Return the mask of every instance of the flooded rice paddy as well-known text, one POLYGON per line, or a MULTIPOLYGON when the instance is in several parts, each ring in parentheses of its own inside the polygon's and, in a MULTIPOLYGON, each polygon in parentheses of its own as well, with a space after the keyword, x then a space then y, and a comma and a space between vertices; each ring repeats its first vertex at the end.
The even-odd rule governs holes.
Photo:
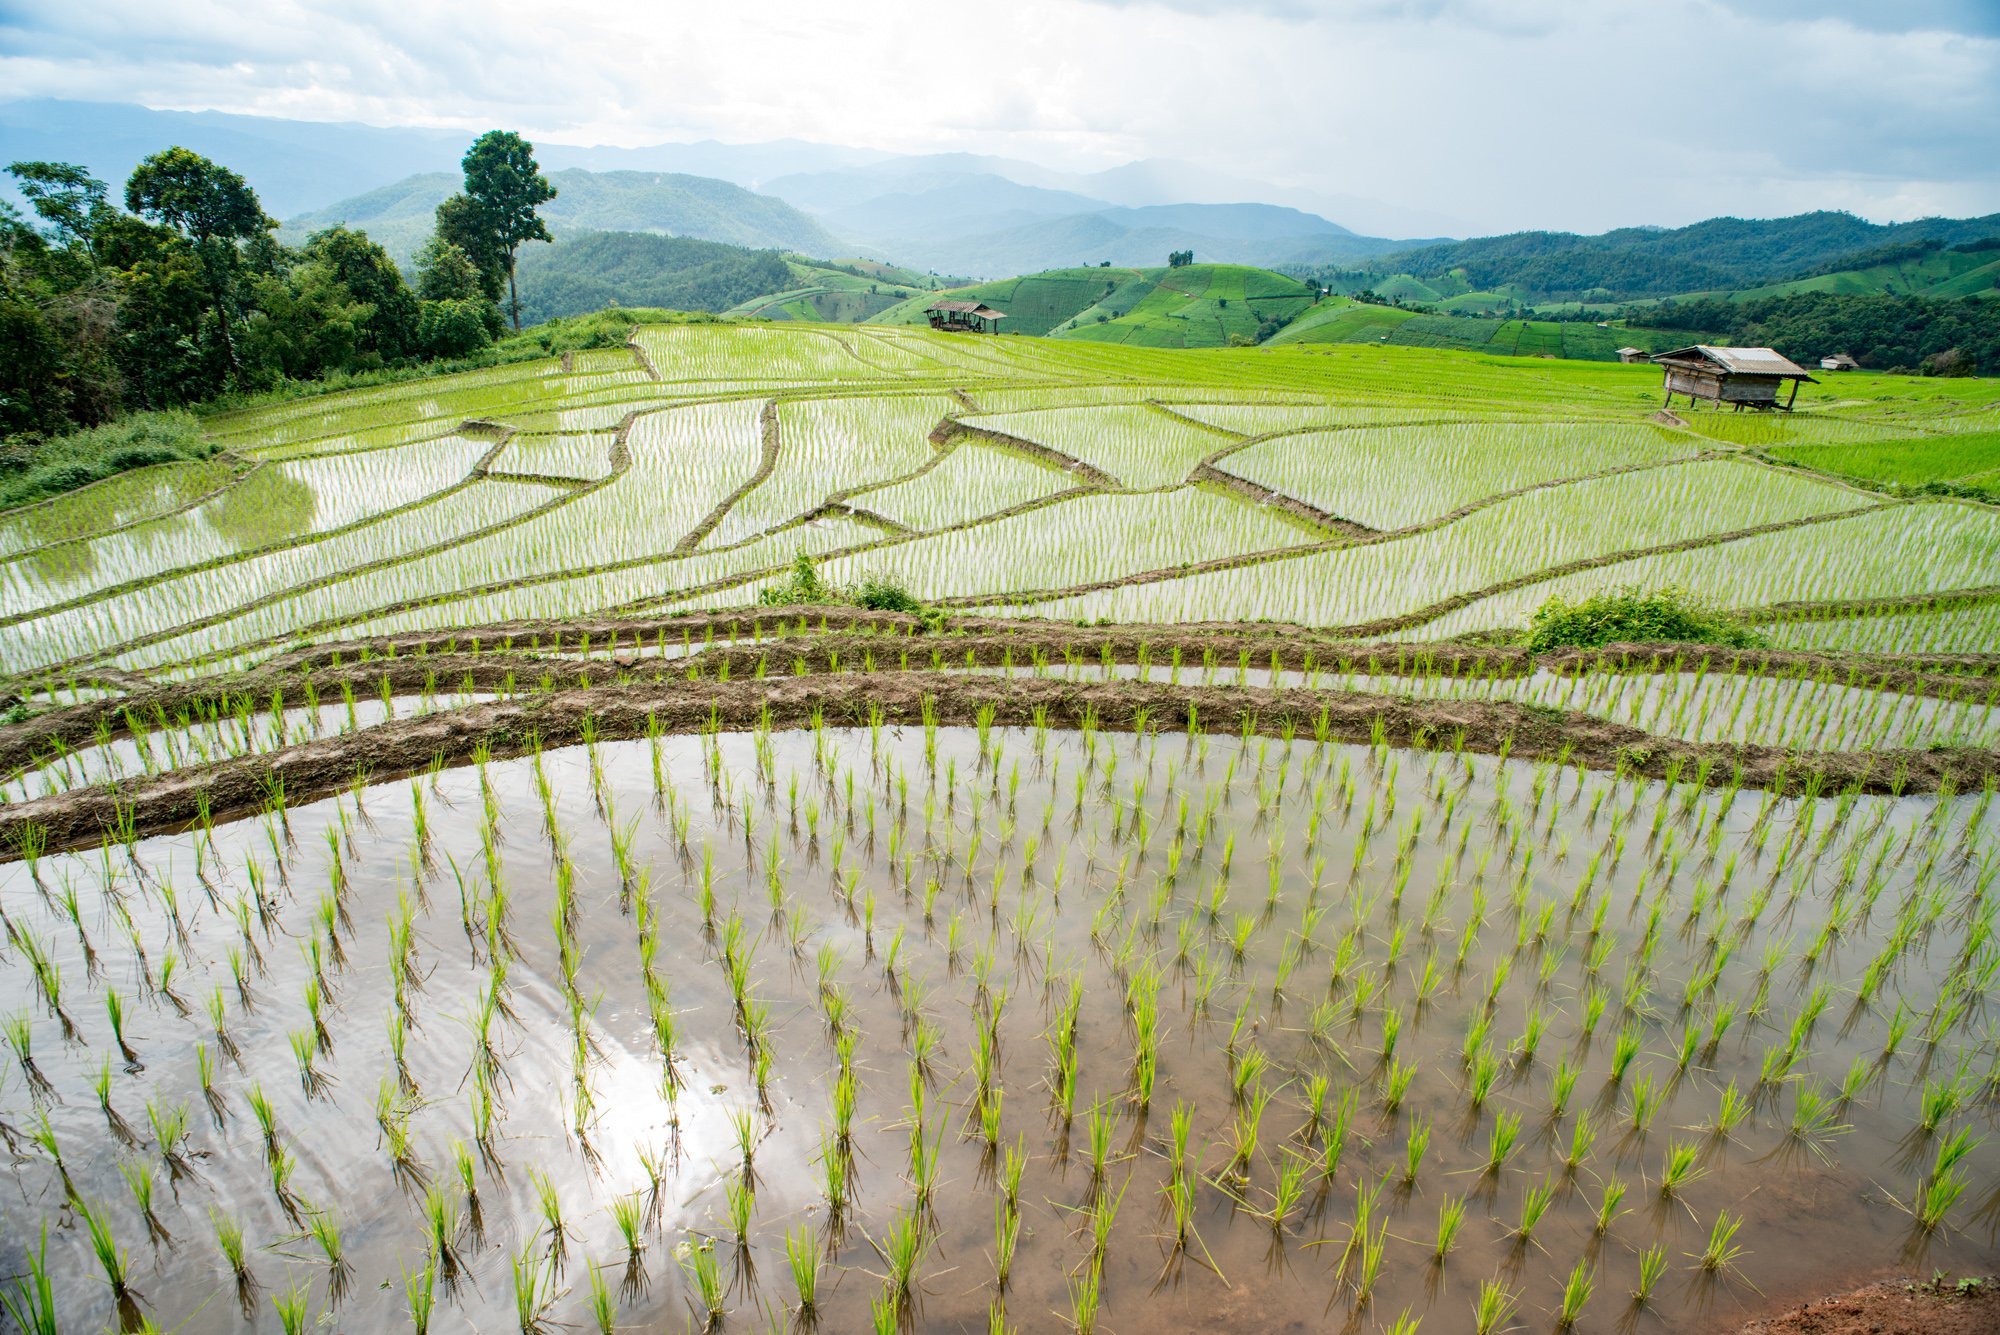
POLYGON ((211 829, 0 866, 8 1061, 0 1098, 12 1188, 2 1269, 23 1274, 41 1241, 60 1330, 154 1321, 163 1329, 692 1329, 1223 1331, 1558 1329, 1568 1311, 1582 1330, 1697 1331, 1891 1267, 1986 1272, 2000 1254, 2000 1171, 1990 1151, 2000 824, 1991 796, 1791 798, 1464 754, 1250 737, 909 727, 663 737, 566 749, 382 783, 211 829))

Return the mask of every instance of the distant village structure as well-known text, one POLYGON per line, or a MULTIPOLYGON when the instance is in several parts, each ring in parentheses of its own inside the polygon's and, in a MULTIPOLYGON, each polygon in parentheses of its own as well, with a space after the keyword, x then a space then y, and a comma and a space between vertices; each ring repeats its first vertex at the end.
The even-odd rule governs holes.
POLYGON ((1852 357, 1845 354, 1837 354, 1825 357, 1820 360, 1820 367, 1823 371, 1832 372, 1844 372, 1858 369, 1858 364, 1852 357))
POLYGON ((1005 313, 989 307, 977 301, 960 299, 946 299, 935 302, 925 309, 931 329, 948 332, 996 333, 996 321, 1006 318, 1005 313))
POLYGON ((1818 383, 1808 372, 1772 349, 1697 345, 1658 354, 1651 359, 1663 368, 1667 406, 1671 406, 1676 394, 1688 395, 1690 406, 1703 399, 1736 409, 1791 410, 1800 383, 1818 383), (1789 393, 1780 403, 1779 392, 1789 382, 1789 393))
POLYGON ((1648 352, 1639 348, 1628 346, 1616 350, 1620 363, 1631 364, 1649 363, 1652 359, 1648 352))

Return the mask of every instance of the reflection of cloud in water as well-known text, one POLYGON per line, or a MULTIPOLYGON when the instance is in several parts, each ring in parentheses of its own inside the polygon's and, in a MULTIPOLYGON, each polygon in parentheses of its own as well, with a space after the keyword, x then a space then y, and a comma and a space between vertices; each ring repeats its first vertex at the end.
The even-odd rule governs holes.
POLYGON ((592 1051, 589 1073, 592 1116, 585 1133, 600 1168, 593 1178, 567 1147, 575 1141, 574 1049, 566 999, 546 979, 514 973, 513 1005, 521 1020, 503 1066, 512 1084, 499 1148, 509 1167, 507 1192, 524 1218, 539 1210, 526 1169, 548 1172, 551 1163, 564 1170, 552 1179, 562 1197, 566 1221, 603 1249, 618 1236, 606 1209, 614 1197, 652 1190, 646 1159, 661 1169, 657 1221, 668 1237, 702 1222, 696 1203, 739 1159, 731 1113, 756 1106, 748 1076, 708 1045, 690 1046, 680 1054, 681 1087, 673 1105, 664 1098, 660 1062, 652 1052, 629 1049, 601 1020, 584 1022, 592 1051), (560 1155, 534 1149, 535 1137, 559 1138, 565 1143, 560 1155))

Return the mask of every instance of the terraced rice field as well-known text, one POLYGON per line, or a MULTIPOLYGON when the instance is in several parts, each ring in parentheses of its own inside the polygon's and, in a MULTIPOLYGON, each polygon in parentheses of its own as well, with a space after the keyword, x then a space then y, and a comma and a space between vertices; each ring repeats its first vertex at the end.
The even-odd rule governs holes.
MULTIPOLYGON (((1887 495, 1799 479, 1742 451, 1886 451, 1904 439, 1919 463, 1947 440, 1977 441, 1994 408, 1875 378, 1842 382, 1842 405, 1781 420, 1696 413, 1691 427, 1647 422, 1648 369, 1508 363, 1382 350, 1168 352, 885 330, 689 326, 640 330, 631 348, 291 402, 216 419, 214 437, 231 451, 212 465, 143 470, 0 522, 0 585, 7 593, 0 671, 62 674, 104 661, 153 671, 246 655, 403 614, 402 624, 450 624, 503 590, 543 589, 535 615, 608 611, 594 572, 631 569, 649 604, 683 593, 711 602, 748 599, 809 527, 845 505, 880 523, 860 538, 921 597, 972 604, 1036 592, 1024 612, 1165 620, 1281 619, 1359 628, 1471 592, 1511 592, 1439 631, 1519 623, 1542 596, 1634 580, 1685 579, 1725 605, 1913 597, 2000 583, 2000 520, 1992 509, 1939 497, 1861 521, 1907 547, 1948 531, 1950 561, 1876 560, 1844 539, 1825 546, 1866 570, 1724 553, 1732 533, 1794 518, 1893 504, 1887 495), (1082 563, 1061 555, 1127 491, 1184 492, 1142 553, 1082 563), (1674 464, 1700 453, 1731 455, 1721 509, 1674 464), (755 545, 779 558, 719 573, 682 557, 755 545), (1319 529, 1279 534, 1257 515, 1276 509, 1319 529), (1641 552, 1693 538, 1701 547, 1645 563, 1641 552), (902 552, 901 533, 957 533, 902 552), (1340 553, 1387 536, 1380 554, 1340 553), (199 600, 173 595, 176 580, 199 587, 199 600)), ((1820 540, 1810 533, 1764 539, 1764 547, 1801 551, 1820 540)))
POLYGON ((1092 1331, 1714 1331, 1880 1271, 1986 1273, 2000 1265, 2000 1055, 1990 1002, 2000 969, 2000 510, 1960 496, 1907 497, 1770 459, 1990 430, 1993 388, 1849 377, 1840 403, 1780 420, 1653 420, 1653 370, 1373 349, 1178 352, 889 330, 676 326, 570 359, 286 403, 216 419, 217 461, 131 475, 0 519, 0 915, 0 1133, 10 1145, 6 1291, 35 1329, 1092 1331), (1769 647, 1642 646, 1533 655, 1506 642, 1545 597, 1673 581, 1746 613, 1769 647), (755 604, 805 551, 830 583, 894 578, 930 605, 923 615, 755 604))

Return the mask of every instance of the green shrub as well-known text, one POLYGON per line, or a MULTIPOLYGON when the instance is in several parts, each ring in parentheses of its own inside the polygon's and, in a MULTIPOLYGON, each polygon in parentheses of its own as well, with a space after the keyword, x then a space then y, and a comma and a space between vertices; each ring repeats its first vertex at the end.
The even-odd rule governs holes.
POLYGON ((914 614, 922 611, 922 603, 904 587, 890 580, 870 576, 862 581, 852 592, 852 600, 861 608, 914 614))
POLYGON ((795 557, 790 574, 784 582, 765 587, 760 593, 759 600, 762 605, 806 604, 833 601, 818 575, 814 563, 808 554, 801 549, 795 557))
POLYGON ((1525 643, 1531 652, 1539 653, 1563 647, 1595 647, 1616 642, 1697 642, 1744 648, 1762 643, 1759 637, 1723 610, 1704 605, 1686 591, 1672 587, 1649 591, 1630 586, 1572 603, 1551 597, 1534 614, 1525 643))
POLYGON ((187 412, 138 413, 108 424, 39 440, 29 439, 0 452, 0 509, 27 504, 70 491, 128 470, 165 463, 210 458, 221 448, 201 437, 197 419, 187 412))
POLYGON ((789 574, 783 581, 766 587, 759 593, 759 603, 769 606, 824 603, 846 603, 867 609, 919 614, 925 612, 922 602, 899 583, 871 575, 852 588, 835 587, 822 580, 811 557, 801 550, 795 557, 789 574))

